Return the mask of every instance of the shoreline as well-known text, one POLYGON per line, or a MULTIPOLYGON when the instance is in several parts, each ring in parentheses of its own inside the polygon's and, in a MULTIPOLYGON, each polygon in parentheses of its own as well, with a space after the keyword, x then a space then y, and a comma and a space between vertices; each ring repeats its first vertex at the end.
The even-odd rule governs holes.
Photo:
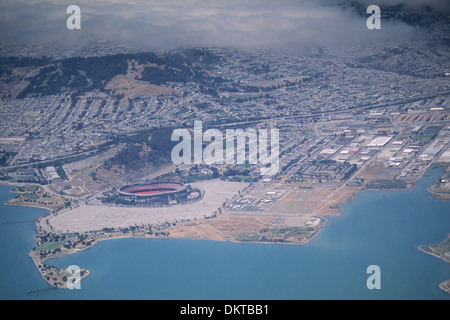
MULTIPOLYGON (((26 207, 37 208, 49 211, 49 212, 61 210, 61 206, 57 207, 52 206, 28 201, 21 201, 20 197, 31 193, 26 191, 20 191, 16 189, 26 187, 36 187, 38 190, 31 192, 33 195, 38 191, 44 194, 48 193, 44 186, 37 184, 15 183, 4 183, 4 181, 0 181, 0 185, 15 187, 9 192, 17 196, 13 197, 3 204, 9 206, 26 207)), ((65 199, 58 195, 53 195, 46 198, 50 199, 52 197, 60 197, 60 199, 65 199)), ((37 198, 42 200, 46 196, 39 198, 37 198)), ((54 198, 53 201, 57 201, 54 198)))
MULTIPOLYGON (((183 237, 172 236, 171 234, 162 236, 150 236, 140 233, 118 234, 116 235, 109 233, 97 235, 102 231, 91 232, 94 238, 91 244, 80 249, 69 249, 59 254, 57 254, 41 259, 37 256, 35 250, 31 250, 28 254, 32 259, 35 265, 39 271, 43 279, 51 286, 58 289, 68 289, 64 286, 56 285, 46 278, 47 274, 42 270, 45 265, 45 262, 55 258, 60 258, 81 252, 90 249, 101 242, 109 240, 134 239, 138 239, 153 240, 157 239, 192 240, 205 241, 224 242, 228 242, 236 244, 249 244, 272 245, 287 245, 294 246, 305 245, 317 236, 328 221, 329 220, 324 218, 324 221, 317 226, 311 236, 299 242, 286 242, 242 241, 235 239, 217 239, 205 238, 183 237)), ((92 273, 87 269, 83 269, 86 273, 79 279, 81 280, 89 276, 92 273)), ((36 225, 39 226, 39 220, 42 216, 36 220, 36 225)), ((36 237, 40 234, 36 234, 36 237)))
MULTIPOLYGON (((49 276, 43 272, 45 266, 44 262, 50 259, 46 259, 42 261, 38 261, 38 260, 33 253, 33 251, 30 251, 28 255, 31 257, 36 267, 40 273, 42 278, 52 287, 56 289, 68 289, 66 286, 62 285, 57 285, 53 283, 52 283, 45 277, 49 276)), ((87 269, 81 269, 84 271, 82 277, 81 275, 79 281, 83 280, 91 274, 89 270, 87 269)), ((57 270, 55 267, 54 271, 56 271, 57 270)), ((63 271, 60 269, 58 269, 58 270, 63 271)), ((72 252, 75 253, 77 252, 72 252)))
POLYGON ((25 207, 36 208, 45 210, 50 211, 54 210, 53 209, 48 207, 37 205, 29 204, 31 205, 23 204, 19 204, 9 203, 9 201, 5 203, 4 204, 4 205, 14 207, 25 207))
MULTIPOLYGON (((438 249, 442 246, 448 245, 449 242, 450 244, 450 233, 449 233, 446 238, 446 239, 441 242, 437 244, 429 245, 422 245, 417 247, 418 250, 424 253, 439 259, 445 262, 450 264, 450 253, 447 257, 447 249, 446 251, 444 247, 444 253, 443 251, 444 256, 435 252, 434 249, 438 249)), ((444 281, 439 284, 439 288, 445 292, 449 294, 450 294, 450 279, 444 281)))
MULTIPOLYGON (((54 288, 63 289, 68 289, 64 286, 56 285, 47 279, 48 275, 44 271, 45 262, 54 258, 59 258, 86 250, 91 248, 102 241, 111 240, 129 239, 133 238, 142 239, 178 239, 201 240, 227 242, 239 244, 253 244, 276 245, 306 245, 318 235, 329 221, 328 216, 340 216, 343 210, 342 205, 350 202, 360 193, 366 191, 409 191, 419 180, 424 178, 423 174, 413 183, 408 183, 406 189, 369 189, 361 188, 353 193, 334 208, 337 212, 333 214, 322 216, 323 221, 316 226, 310 235, 298 242, 252 241, 241 241, 236 238, 226 239, 216 239, 205 237, 198 238, 186 236, 180 237, 169 234, 162 236, 149 236, 145 234, 142 237, 142 232, 122 234, 118 234, 110 233, 100 234, 101 231, 88 232, 93 237, 93 241, 89 245, 79 249, 70 249, 59 254, 54 255, 41 259, 35 254, 37 250, 31 250, 29 254, 44 280, 54 288)), ((7 202, 5 205, 22 207, 30 207, 42 209, 48 211, 44 214, 35 220, 37 230, 39 229, 41 219, 45 218, 48 214, 52 212, 52 208, 30 204, 12 204, 7 202)), ((442 290, 450 294, 450 290, 448 290, 450 280, 446 280, 439 285, 442 290)), ((3 180, 0 184, 5 185, 18 187, 28 185, 22 184, 4 183, 3 180)), ((84 272, 81 278, 82 280, 91 274, 89 270, 83 268, 84 272)), ((431 255, 435 257, 443 259, 437 255, 424 251, 419 245, 418 250, 431 255)), ((204 223, 208 219, 204 219, 193 222, 198 225, 204 223)), ((431 189, 432 185, 427 190, 430 194, 431 199, 433 199, 433 193, 431 189)), ((38 230, 35 236, 36 240, 40 234, 38 230)), ((11 189, 11 193, 20 194, 20 192, 14 192, 11 189)), ((50 268, 51 272, 56 271, 50 268)))
POLYGON ((449 294, 450 294, 450 280, 446 280, 439 284, 439 288, 443 291, 449 294))

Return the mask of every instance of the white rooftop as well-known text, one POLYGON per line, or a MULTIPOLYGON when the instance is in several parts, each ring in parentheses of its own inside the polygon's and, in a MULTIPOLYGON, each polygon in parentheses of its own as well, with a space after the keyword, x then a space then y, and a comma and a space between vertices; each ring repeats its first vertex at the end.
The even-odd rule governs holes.
POLYGON ((392 138, 393 137, 379 137, 374 140, 367 146, 372 147, 381 147, 386 145, 392 138))

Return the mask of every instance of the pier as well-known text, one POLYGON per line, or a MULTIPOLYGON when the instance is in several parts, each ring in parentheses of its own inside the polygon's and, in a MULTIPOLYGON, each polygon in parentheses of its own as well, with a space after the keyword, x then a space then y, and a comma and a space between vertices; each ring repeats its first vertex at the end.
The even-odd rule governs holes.
POLYGON ((23 221, 19 221, 3 222, 1 223, 2 225, 13 224, 30 223, 34 223, 37 221, 35 220, 27 220, 23 221))
POLYGON ((39 292, 49 291, 52 290, 57 290, 57 288, 55 287, 45 287, 47 288, 43 288, 31 290, 27 290, 26 293, 29 294, 33 294, 38 295, 39 292))

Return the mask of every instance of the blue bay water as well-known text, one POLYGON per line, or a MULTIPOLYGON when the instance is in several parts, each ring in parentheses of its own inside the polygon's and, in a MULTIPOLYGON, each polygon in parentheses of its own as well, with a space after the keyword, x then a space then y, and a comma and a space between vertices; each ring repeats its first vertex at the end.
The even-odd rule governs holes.
MULTIPOLYGON (((362 192, 349 203, 343 206, 343 213, 338 217, 331 217, 317 237, 305 246, 249 244, 195 240, 156 239, 126 239, 105 241, 85 251, 47 262, 63 269, 72 264, 91 270, 91 275, 82 281, 82 290, 56 290, 40 292, 38 296, 26 294, 26 290, 47 287, 27 253, 33 246, 34 224, 30 223, 0 225, 0 298, 5 299, 289 299, 437 299, 450 300, 450 296, 438 288, 439 283, 450 278, 450 264, 419 251, 417 246, 438 243, 444 240, 450 231, 450 202, 431 200, 427 188, 443 174, 441 169, 430 169, 425 177, 409 191, 374 191, 362 192), (365 283, 369 276, 366 271, 369 265, 378 265, 381 269, 381 290, 369 290, 365 283)), ((38 216, 44 212, 38 209, 1 206, 0 221, 28 220, 38 216)), ((0 199, 2 203, 10 197, 10 187, 0 186, 0 199)))
POLYGON ((34 220, 45 213, 46 210, 36 208, 5 206, 4 203, 15 196, 10 192, 14 187, 8 186, 0 185, 0 299, 18 299, 27 298, 26 294, 26 290, 45 287, 46 283, 42 278, 38 270, 31 259, 28 254, 35 245, 34 235, 36 234, 36 228, 34 220))

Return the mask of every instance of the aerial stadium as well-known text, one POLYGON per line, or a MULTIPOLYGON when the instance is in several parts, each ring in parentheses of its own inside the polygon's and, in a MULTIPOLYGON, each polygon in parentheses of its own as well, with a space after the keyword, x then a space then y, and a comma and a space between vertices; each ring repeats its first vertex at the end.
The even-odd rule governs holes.
POLYGON ((116 203, 126 205, 139 205, 144 206, 148 205, 152 206, 163 205, 172 205, 193 202, 201 199, 203 195, 201 191, 185 185, 183 183, 175 182, 150 182, 152 183, 137 184, 125 186, 118 189, 116 203))

